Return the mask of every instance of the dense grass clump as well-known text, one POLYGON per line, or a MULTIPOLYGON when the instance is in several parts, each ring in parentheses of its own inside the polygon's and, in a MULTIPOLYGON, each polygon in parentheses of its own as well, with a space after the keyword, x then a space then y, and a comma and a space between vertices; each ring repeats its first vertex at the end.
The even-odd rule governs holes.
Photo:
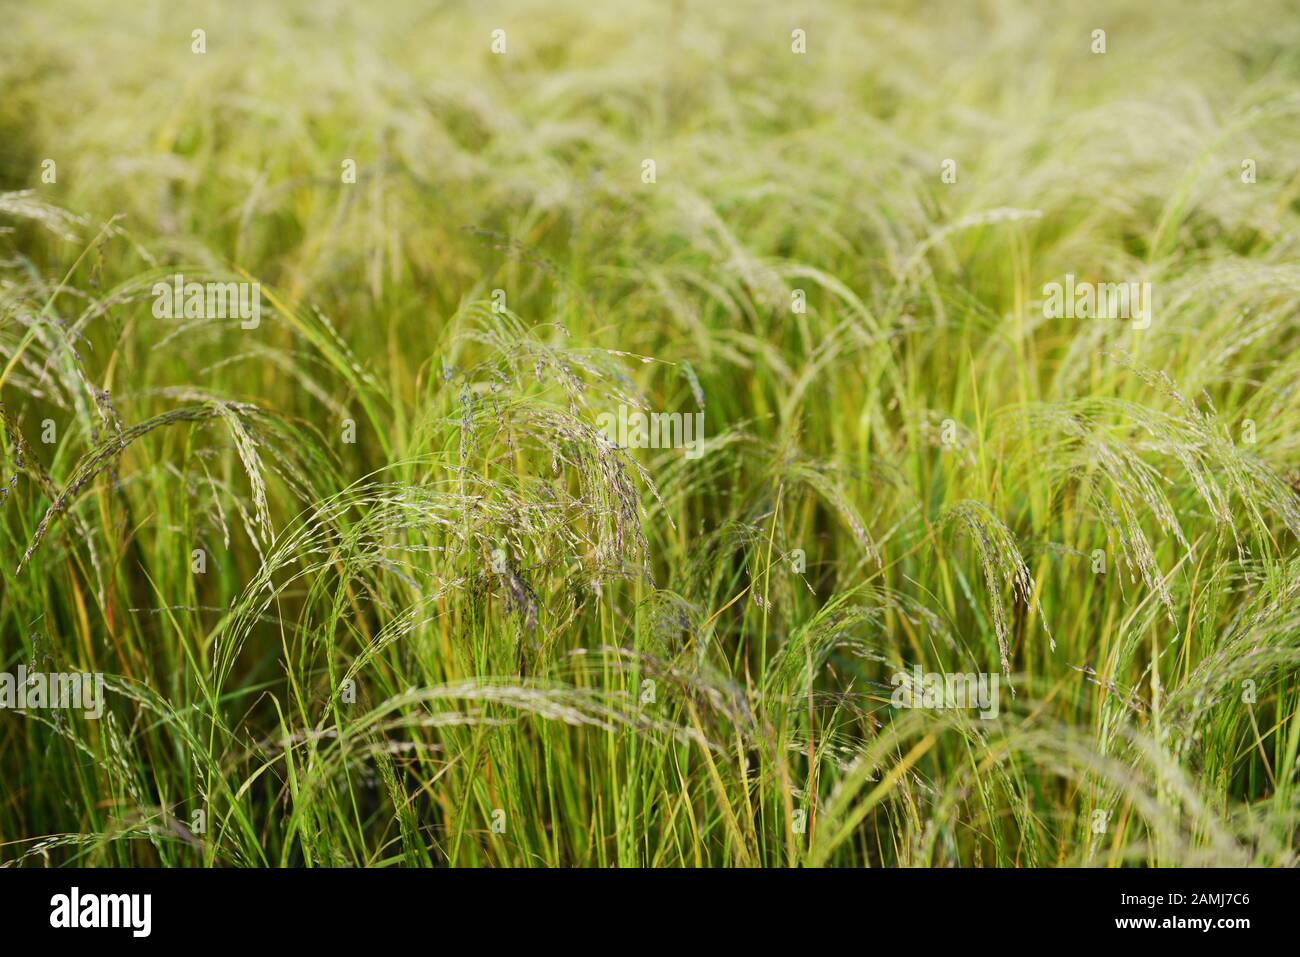
POLYGON ((0 53, 0 670, 104 673, 105 713, 0 710, 0 861, 14 865, 1283 865, 1296 863, 1300 734, 1300 21, 1286 3, 1040 5, 652 3, 588 4, 106 4, 59 0, 10 10, 0 53), (1068 274, 1090 282, 1151 283, 1152 321, 1049 317, 1042 290, 1068 274), (156 286, 176 277, 260 285, 261 320, 156 315, 156 286), (979 675, 999 683, 998 712, 894 706, 899 674, 979 675), (620 447, 601 424, 620 412, 703 414, 704 438, 695 449, 620 447))

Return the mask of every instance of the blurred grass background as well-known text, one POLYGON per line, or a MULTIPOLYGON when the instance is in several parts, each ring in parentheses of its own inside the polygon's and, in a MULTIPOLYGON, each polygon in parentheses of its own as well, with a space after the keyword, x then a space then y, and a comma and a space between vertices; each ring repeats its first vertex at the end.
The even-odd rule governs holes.
POLYGON ((1296 227, 1300 209, 1300 22, 1294 3, 974 4, 552 4, 104 4, 63 0, 7 9, 0 51, 0 395, 4 405, 1 666, 106 672, 109 717, 0 712, 0 860, 17 864, 392 865, 1065 865, 1294 864, 1300 655, 1296 227), (151 287, 175 275, 261 282, 262 324, 154 319, 151 287), (1157 295, 1153 324, 1043 318, 1041 288, 1069 273, 1095 281, 1150 281, 1157 295), (1001 715, 891 709, 892 674, 912 669, 1003 674, 1001 715), (619 405, 706 414, 707 454, 609 448, 595 423, 619 405))

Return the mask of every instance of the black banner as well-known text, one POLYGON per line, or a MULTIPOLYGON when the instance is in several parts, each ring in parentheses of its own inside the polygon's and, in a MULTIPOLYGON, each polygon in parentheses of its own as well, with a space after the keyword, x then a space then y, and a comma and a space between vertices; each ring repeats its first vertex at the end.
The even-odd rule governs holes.
POLYGON ((435 935, 445 930, 495 947, 512 940, 534 944, 561 925, 582 935, 662 935, 676 927, 695 938, 704 931, 700 909, 706 905, 721 940, 745 934, 798 933, 799 925, 816 916, 816 936, 867 932, 874 947, 884 940, 915 941, 932 933, 937 943, 964 934, 1051 932, 1055 941, 1103 937, 1184 940, 1191 934, 1229 944, 1259 930, 1277 936, 1291 927, 1286 911, 1295 899, 1295 873, 1279 870, 944 870, 709 871, 299 870, 9 870, 0 870, 0 905, 6 943, 13 945, 37 937, 86 944, 96 939, 121 945, 239 940, 267 943, 376 946, 386 933, 435 935))

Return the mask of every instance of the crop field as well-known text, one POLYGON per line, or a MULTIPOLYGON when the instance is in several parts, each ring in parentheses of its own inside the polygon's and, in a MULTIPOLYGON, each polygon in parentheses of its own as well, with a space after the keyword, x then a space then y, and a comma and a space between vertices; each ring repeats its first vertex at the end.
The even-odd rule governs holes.
POLYGON ((1070 867, 1295 866, 1300 839, 1300 11, 1293 2, 674 2, 110 3, 0 3, 0 866, 22 867, 1070 867))

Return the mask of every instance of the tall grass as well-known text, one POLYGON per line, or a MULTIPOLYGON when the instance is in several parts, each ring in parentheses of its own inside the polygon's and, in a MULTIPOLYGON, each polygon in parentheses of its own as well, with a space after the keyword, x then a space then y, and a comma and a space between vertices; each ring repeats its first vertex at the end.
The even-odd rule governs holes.
POLYGON ((107 714, 0 711, 0 861, 15 865, 1294 865, 1300 809, 1300 428, 1300 267, 1300 20, 1287 3, 1075 5, 894 3, 541 5, 145 4, 132 8, 62 0, 8 10, 0 47, 1 667, 105 673, 107 714), (1043 318, 1041 288, 1064 275, 1151 282, 1158 294, 1152 324, 1043 318), (151 289, 176 275, 261 283, 262 323, 154 318, 151 289), (893 674, 912 670, 999 675, 1000 714, 892 707, 893 674), (705 413, 705 453, 615 447, 597 423, 616 408, 705 413))

